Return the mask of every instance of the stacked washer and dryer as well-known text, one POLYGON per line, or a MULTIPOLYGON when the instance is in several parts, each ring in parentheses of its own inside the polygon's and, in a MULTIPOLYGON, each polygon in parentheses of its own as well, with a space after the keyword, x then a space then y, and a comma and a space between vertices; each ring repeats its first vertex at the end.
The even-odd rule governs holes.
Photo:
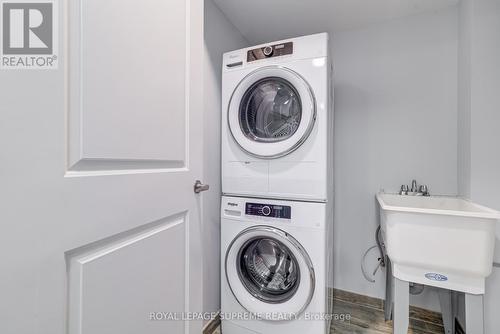
POLYGON ((223 334, 242 334, 259 333, 263 334, 300 333, 321 334, 328 333, 330 316, 332 312, 328 289, 333 283, 333 104, 332 69, 329 55, 328 34, 322 33, 248 48, 226 53, 223 57, 222 92, 222 186, 221 221, 221 313, 223 334))

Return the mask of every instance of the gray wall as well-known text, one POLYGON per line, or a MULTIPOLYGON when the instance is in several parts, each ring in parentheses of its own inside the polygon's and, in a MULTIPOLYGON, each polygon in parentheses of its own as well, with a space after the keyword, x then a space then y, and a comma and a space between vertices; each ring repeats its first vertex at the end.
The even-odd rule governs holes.
MULTIPOLYGON (((459 93, 458 118, 458 127, 459 177, 458 182, 461 195, 481 204, 500 210, 500 99, 500 0, 462 0, 460 5, 459 56, 459 93)), ((500 319, 497 314, 500 307, 500 267, 495 267, 492 274, 487 280, 485 302, 486 334, 498 333, 500 326, 500 319)), ((495 261, 500 264, 500 244, 498 240, 500 233, 497 228, 497 237, 495 261)))
POLYGON ((203 310, 207 312, 218 311, 220 307, 220 268, 219 264, 220 240, 220 198, 221 194, 220 165, 220 135, 221 113, 221 78, 222 56, 224 52, 246 47, 248 44, 244 38, 213 3, 212 0, 205 0, 205 53, 204 76, 204 102, 205 108, 204 115, 205 131, 203 136, 204 146, 204 174, 203 181, 211 185, 210 191, 203 193, 203 253, 204 259, 203 278, 203 310))
POLYGON ((470 140, 471 132, 471 32, 472 1, 464 0, 459 4, 458 55, 458 104, 457 108, 458 116, 458 187, 459 195, 470 199, 471 154, 470 140))
MULTIPOLYGON (((428 184, 432 193, 457 195, 457 8, 453 7, 445 10, 389 21, 359 30, 348 31, 335 34, 332 42, 335 72, 335 287, 371 296, 382 298, 384 294, 384 279, 382 271, 378 272, 376 284, 367 282, 361 274, 360 261, 365 250, 375 244, 374 237, 378 217, 374 195, 382 188, 395 193, 403 182, 407 184, 414 178, 421 182, 428 184)), ((432 309, 438 309, 438 298, 432 293, 413 298, 412 303, 432 309)), ((374 268, 378 254, 374 252, 369 255, 369 268, 374 268)))
MULTIPOLYGON (((335 162, 336 201, 335 232, 335 287, 342 289, 381 298, 384 292, 383 273, 379 271, 375 285, 364 280, 360 268, 360 261, 364 251, 374 243, 373 235, 378 222, 374 194, 382 188, 388 191, 397 191, 400 184, 409 182, 412 177, 429 185, 432 193, 465 196, 500 210, 500 155, 493 150, 500 142, 500 132, 494 129, 500 122, 499 66, 495 61, 500 58, 498 31, 498 0, 476 0, 474 12, 471 0, 462 0, 460 13, 455 8, 374 24, 364 29, 336 33, 332 41, 335 69, 335 162)), ((220 152, 219 148, 220 112, 220 55, 224 51, 249 45, 211 1, 207 0, 205 12, 206 55, 205 80, 206 128, 205 139, 205 180, 213 186, 210 194, 205 195, 204 247, 206 258, 204 272, 204 310, 213 311, 219 309, 219 240, 220 152)), ((486 315, 489 333, 500 325, 492 314, 500 308, 493 299, 500 294, 500 269, 496 269, 487 282, 486 315)), ((431 291, 412 300, 413 304, 438 310, 437 297, 431 291)), ((368 258, 370 268, 375 262, 377 253, 371 253, 368 258)), ((498 246, 496 260, 500 260, 498 246)))

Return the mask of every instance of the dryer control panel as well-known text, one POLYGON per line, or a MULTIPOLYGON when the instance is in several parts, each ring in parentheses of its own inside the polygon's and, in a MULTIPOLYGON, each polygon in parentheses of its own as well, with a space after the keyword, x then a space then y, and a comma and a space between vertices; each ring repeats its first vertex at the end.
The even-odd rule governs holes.
POLYGON ((268 217, 275 218, 287 219, 291 219, 291 207, 289 206, 269 204, 255 203, 251 203, 247 202, 245 206, 245 214, 248 215, 268 217))
POLYGON ((293 54, 293 42, 287 42, 279 44, 266 46, 247 51, 247 62, 251 62, 257 60, 293 54))

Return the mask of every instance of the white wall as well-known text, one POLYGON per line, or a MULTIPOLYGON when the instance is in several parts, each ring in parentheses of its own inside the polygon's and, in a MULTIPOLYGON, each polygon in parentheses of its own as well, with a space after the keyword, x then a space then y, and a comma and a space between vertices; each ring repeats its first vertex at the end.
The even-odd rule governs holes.
MULTIPOLYGON (((474 0, 473 5, 473 21, 471 51, 471 100, 470 111, 471 127, 470 131, 471 141, 471 180, 470 195, 472 199, 486 205, 500 210, 500 152, 497 147, 500 143, 500 14, 500 0, 474 0)), ((497 248, 497 255, 496 260, 500 263, 500 249, 497 248)))
POLYGON ((221 80, 222 54, 227 51, 238 49, 248 45, 245 39, 227 19, 211 0, 205 0, 205 51, 204 78, 204 99, 205 111, 204 116, 205 130, 203 138, 204 144, 204 174, 203 181, 210 184, 210 190, 203 195, 203 252, 204 259, 203 278, 203 310, 207 312, 218 311, 220 307, 220 268, 219 263, 220 253, 220 198, 221 194, 220 163, 220 135, 221 113, 221 80))
MULTIPOLYGON (((458 181, 460 194, 484 205, 500 210, 500 154, 498 148, 500 141, 500 0, 462 0, 460 5, 459 44, 459 94, 458 117, 458 127, 459 177, 458 181)), ((498 263, 486 283, 485 310, 486 334, 497 333, 500 326, 500 319, 497 314, 500 307, 500 269, 498 263)), ((500 233, 497 228, 496 252, 494 261, 500 263, 500 233)))
POLYGON ((472 1, 462 1, 459 6, 458 44, 458 107, 457 105, 458 117, 458 192, 462 197, 470 198, 471 154, 470 140, 471 132, 471 31, 471 17, 472 11, 471 9, 472 1))
MULTIPOLYGON (((374 233, 378 224, 375 197, 376 192, 383 188, 387 191, 398 191, 401 184, 407 184, 414 178, 430 187, 431 193, 457 195, 457 8, 453 7, 441 11, 403 18, 369 26, 365 29, 336 33, 332 42, 335 73, 335 287, 341 289, 376 297, 383 298, 385 289, 383 272, 379 271, 376 284, 367 282, 361 274, 360 261, 365 250, 375 244, 374 233)), ((436 296, 423 295, 413 299, 414 304, 438 310, 438 301, 436 296)), ((378 255, 375 251, 369 258, 374 264, 378 255)))

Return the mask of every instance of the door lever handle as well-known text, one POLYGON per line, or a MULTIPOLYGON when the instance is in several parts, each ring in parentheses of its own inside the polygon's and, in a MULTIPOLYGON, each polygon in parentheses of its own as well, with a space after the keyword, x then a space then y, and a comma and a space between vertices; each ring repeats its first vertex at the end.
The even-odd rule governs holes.
POLYGON ((200 192, 209 190, 209 185, 207 184, 202 184, 200 180, 196 180, 195 184, 194 185, 194 192, 196 193, 200 193, 200 192))

